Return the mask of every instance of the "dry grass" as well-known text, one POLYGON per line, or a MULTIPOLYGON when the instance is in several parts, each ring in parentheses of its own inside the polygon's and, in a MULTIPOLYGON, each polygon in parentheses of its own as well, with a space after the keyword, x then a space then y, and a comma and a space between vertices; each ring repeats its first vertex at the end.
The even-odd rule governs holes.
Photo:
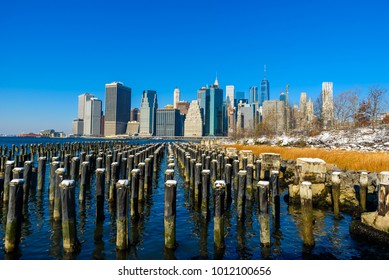
POLYGON ((314 148, 276 147, 278 146, 255 145, 249 146, 241 145, 228 145, 225 147, 233 147, 239 150, 252 150, 254 154, 258 154, 267 152, 278 153, 285 159, 295 159, 303 157, 316 158, 320 158, 329 163, 335 164, 340 168, 347 170, 366 170, 370 172, 374 172, 389 171, 389 154, 381 152, 364 152, 352 151, 330 150, 314 148))

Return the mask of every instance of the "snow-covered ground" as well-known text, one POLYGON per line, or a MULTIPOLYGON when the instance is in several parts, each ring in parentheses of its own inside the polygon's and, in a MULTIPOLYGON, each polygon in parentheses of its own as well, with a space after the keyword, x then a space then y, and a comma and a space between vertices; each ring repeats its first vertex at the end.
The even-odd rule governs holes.
POLYGON ((276 136, 271 138, 262 136, 258 138, 246 138, 238 140, 237 143, 242 144, 254 145, 255 144, 263 144, 279 146, 293 146, 300 147, 304 146, 311 147, 317 147, 331 149, 349 150, 368 151, 382 151, 389 152, 389 128, 381 128, 373 130, 369 128, 362 128, 364 129, 342 130, 325 131, 318 135, 310 137, 302 136, 286 136, 288 135, 276 136))

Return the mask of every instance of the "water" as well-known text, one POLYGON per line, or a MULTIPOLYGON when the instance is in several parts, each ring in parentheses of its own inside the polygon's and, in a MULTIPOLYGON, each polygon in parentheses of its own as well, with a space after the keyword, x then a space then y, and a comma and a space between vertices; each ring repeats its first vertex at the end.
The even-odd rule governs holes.
MULTIPOLYGON (((14 254, 4 254, 4 243, 6 211, 0 202, 0 259, 48 260, 53 259, 171 259, 288 259, 389 259, 389 252, 388 248, 353 239, 349 233, 350 215, 342 213, 344 219, 336 220, 331 212, 314 209, 314 230, 315 248, 304 248, 301 233, 302 221, 299 207, 288 205, 283 198, 288 191, 281 192, 280 227, 276 229, 273 218, 271 221, 271 248, 261 248, 260 244, 258 214, 256 204, 246 209, 246 218, 243 225, 237 222, 236 206, 233 202, 226 214, 225 250, 217 252, 213 245, 213 219, 206 223, 198 213, 192 209, 188 191, 176 166, 174 178, 178 182, 177 193, 177 228, 176 239, 179 246, 174 250, 164 250, 163 224, 164 172, 167 168, 167 150, 154 180, 152 193, 144 205, 144 214, 139 222, 130 225, 130 238, 133 243, 127 252, 117 252, 115 243, 116 233, 115 211, 105 201, 105 221, 96 224, 94 198, 94 176, 84 205, 77 202, 77 234, 82 246, 79 255, 67 255, 63 253, 62 244, 61 224, 52 221, 48 201, 49 165, 47 166, 45 192, 30 195, 28 203, 28 211, 24 211, 24 220, 22 226, 22 237, 18 252, 14 254)), ((43 143, 45 139, 15 138, 0 138, 0 144, 43 143)), ((58 139, 47 139, 51 142, 59 142, 58 139)), ((148 139, 139 143, 149 143, 148 139)), ((78 188, 76 188, 76 197, 78 197, 78 188)))

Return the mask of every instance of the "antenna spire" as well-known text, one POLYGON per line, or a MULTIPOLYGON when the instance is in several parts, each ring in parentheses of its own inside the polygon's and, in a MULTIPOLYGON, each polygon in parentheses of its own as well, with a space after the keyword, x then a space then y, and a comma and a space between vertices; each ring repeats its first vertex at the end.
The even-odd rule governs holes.
POLYGON ((266 80, 266 63, 264 66, 264 80, 266 80))

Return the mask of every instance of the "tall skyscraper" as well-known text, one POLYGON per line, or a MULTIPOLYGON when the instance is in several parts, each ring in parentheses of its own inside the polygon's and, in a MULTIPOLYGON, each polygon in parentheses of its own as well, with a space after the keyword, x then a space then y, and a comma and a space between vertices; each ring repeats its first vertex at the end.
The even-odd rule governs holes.
POLYGON ((181 119, 182 117, 178 109, 170 108, 164 108, 160 109, 157 109, 156 114, 156 136, 182 136, 182 123, 181 119))
POLYGON ((206 91, 210 93, 209 94, 209 120, 208 118, 209 124, 209 136, 220 136, 224 135, 223 114, 223 90, 219 88, 218 81, 216 77, 215 83, 206 91))
POLYGON ((264 78, 261 82, 260 91, 260 106, 262 106, 263 102, 267 100, 270 100, 270 87, 269 82, 266 78, 266 64, 264 67, 264 78))
POLYGON ((203 130, 202 119, 199 105, 197 100, 195 100, 191 102, 188 112, 185 119, 184 132, 184 136, 187 137, 201 137, 203 134, 203 130))
POLYGON ((143 93, 141 104, 140 113, 140 135, 150 136, 155 135, 156 131, 156 114, 158 106, 157 95, 156 91, 152 90, 144 90, 143 93))
POLYGON ((101 136, 101 129, 102 107, 102 101, 97 98, 90 98, 87 102, 86 100, 85 109, 84 130, 84 135, 89 136, 101 136))
POLYGON ((127 124, 130 119, 131 97, 131 88, 125 86, 119 82, 114 82, 106 85, 105 112, 105 125, 104 132, 105 136, 124 134, 126 133, 127 124))
POLYGON ((208 87, 207 87, 202 86, 198 91, 198 100, 200 108, 201 118, 202 116, 203 128, 203 135, 208 135, 209 133, 209 101, 210 99, 208 87))
POLYGON ((180 90, 179 88, 175 88, 174 91, 174 101, 173 103, 174 109, 177 109, 177 104, 180 100, 180 90))
POLYGON ((130 114, 130 121, 135 121, 139 122, 140 116, 140 112, 139 108, 133 108, 135 109, 131 109, 130 114))
POLYGON ((75 135, 80 135, 78 136, 84 135, 84 126, 85 114, 85 110, 86 102, 90 100, 90 99, 94 97, 93 95, 88 93, 84 93, 84 94, 78 96, 78 118, 74 120, 73 119, 72 129, 72 133, 75 135))
POLYGON ((256 86, 251 86, 249 89, 249 103, 251 104, 259 101, 258 98, 258 87, 256 86))
POLYGON ((234 106, 235 93, 235 89, 234 85, 230 85, 226 86, 226 99, 229 99, 232 107, 233 106, 234 106))
POLYGON ((334 116, 333 95, 333 83, 331 82, 323 82, 322 85, 322 96, 321 94, 322 100, 322 112, 323 128, 325 129, 329 129, 333 126, 334 122, 334 116))

